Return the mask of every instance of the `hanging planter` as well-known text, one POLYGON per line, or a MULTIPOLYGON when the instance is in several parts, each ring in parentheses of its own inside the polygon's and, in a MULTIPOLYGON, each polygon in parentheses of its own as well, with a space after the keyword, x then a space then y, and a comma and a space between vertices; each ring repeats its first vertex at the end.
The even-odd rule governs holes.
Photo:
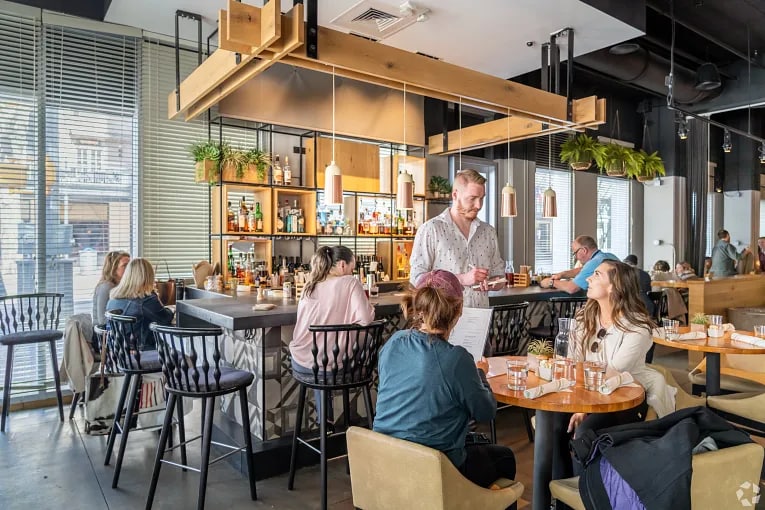
POLYGON ((608 176, 619 177, 627 175, 627 169, 633 165, 634 151, 621 145, 613 143, 605 144, 604 155, 600 167, 608 176))
POLYGON ((195 183, 214 183, 217 179, 220 166, 221 154, 221 147, 216 143, 210 141, 206 141, 192 145, 190 152, 195 162, 195 183))
POLYGON ((643 139, 643 147, 648 149, 648 151, 642 149, 638 152, 635 152, 634 165, 628 173, 630 177, 634 177, 640 182, 646 182, 654 180, 658 176, 664 176, 666 172, 663 162, 657 151, 650 152, 650 138, 647 120, 644 120, 643 139))
POLYGON ((591 137, 585 134, 580 134, 565 141, 560 148, 560 157, 561 161, 570 165, 573 170, 583 171, 591 167, 593 160, 598 164, 602 159, 604 152, 604 146, 591 137))

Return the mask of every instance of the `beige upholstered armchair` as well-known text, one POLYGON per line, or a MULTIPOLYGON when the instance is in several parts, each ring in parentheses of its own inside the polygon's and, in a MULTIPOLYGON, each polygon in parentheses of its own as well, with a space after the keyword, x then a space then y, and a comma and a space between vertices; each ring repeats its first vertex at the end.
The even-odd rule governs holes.
MULTIPOLYGON (((692 460, 691 505, 694 510, 714 510, 736 508, 743 508, 741 498, 751 499, 754 494, 751 484, 758 487, 763 459, 763 447, 755 443, 750 443, 715 451, 694 455, 692 460)), ((550 481, 550 488, 553 498, 566 504, 575 510, 585 510, 578 488, 578 478, 550 481)))
MULTIPOLYGON (((647 366, 661 373, 664 377, 667 384, 677 389, 675 410, 685 409, 689 407, 704 406, 706 405, 706 399, 703 397, 699 397, 688 394, 677 382, 670 370, 663 366, 655 364, 649 364, 647 366)), ((657 418, 657 414, 650 406, 646 415, 646 420, 652 420, 657 418)))
POLYGON ((465 479, 443 453, 428 447, 361 428, 351 427, 347 433, 347 440, 354 507, 364 510, 396 510, 411 508, 439 510, 444 509, 505 509, 520 497, 524 489, 523 484, 502 478, 495 483, 503 489, 491 490, 480 487, 465 479))

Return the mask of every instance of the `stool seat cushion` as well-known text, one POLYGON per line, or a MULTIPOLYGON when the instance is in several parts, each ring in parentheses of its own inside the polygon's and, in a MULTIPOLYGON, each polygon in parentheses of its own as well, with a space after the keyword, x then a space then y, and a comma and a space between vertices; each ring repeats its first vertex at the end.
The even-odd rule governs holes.
MULTIPOLYGON (((224 367, 220 367, 220 382, 216 384, 213 367, 209 368, 206 375, 203 367, 196 367, 198 372, 198 383, 194 383, 193 374, 194 368, 187 369, 187 376, 182 376, 182 383, 180 389, 177 384, 169 385, 167 389, 193 393, 214 392, 237 389, 243 387, 249 386, 254 380, 254 374, 248 371, 224 367)), ((177 379, 175 379, 174 383, 177 383, 177 379)))
POLYGON ((51 340, 55 341, 63 337, 63 332, 58 330, 29 330, 0 336, 0 345, 17 345, 39 343, 51 341, 51 340))
POLYGON ((358 374, 354 372, 353 376, 344 374, 342 370, 338 372, 337 376, 333 377, 330 371, 325 374, 320 371, 318 378, 315 378, 313 373, 306 373, 292 370, 293 378, 300 383, 312 388, 316 388, 348 385, 365 384, 371 381, 372 377, 371 371, 367 377, 362 377, 358 374))

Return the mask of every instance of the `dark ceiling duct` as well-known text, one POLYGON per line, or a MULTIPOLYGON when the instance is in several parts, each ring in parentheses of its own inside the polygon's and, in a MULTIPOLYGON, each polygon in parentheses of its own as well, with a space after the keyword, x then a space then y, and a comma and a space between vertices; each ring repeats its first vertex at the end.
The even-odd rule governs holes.
MULTIPOLYGON (((667 88, 665 84, 665 78, 669 73, 670 64, 668 60, 641 47, 634 48, 634 51, 626 52, 621 50, 621 45, 617 45, 614 52, 608 48, 580 56, 575 59, 576 63, 606 75, 612 76, 619 80, 663 95, 667 95, 667 88)), ((722 87, 711 90, 697 90, 695 86, 697 77, 695 72, 675 65, 673 95, 675 103, 684 104, 694 104, 715 97, 720 94, 722 87)))

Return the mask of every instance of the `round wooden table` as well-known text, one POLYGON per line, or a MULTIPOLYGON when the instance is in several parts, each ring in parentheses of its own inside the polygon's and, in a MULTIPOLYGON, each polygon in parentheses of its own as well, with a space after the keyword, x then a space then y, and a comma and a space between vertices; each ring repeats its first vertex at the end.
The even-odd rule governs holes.
MULTIPOLYGON (((559 443, 559 438, 554 437, 554 413, 604 413, 629 409, 638 405, 644 400, 644 389, 640 386, 619 388, 609 395, 603 395, 595 391, 589 391, 584 388, 582 363, 578 363, 576 373, 576 385, 569 391, 554 392, 534 399, 525 398, 522 391, 510 390, 507 386, 507 376, 502 374, 488 379, 493 392, 497 401, 529 409, 536 409, 536 421, 534 449, 533 498, 533 510, 547 510, 551 502, 549 484, 554 474, 559 478, 563 477, 562 466, 555 466, 554 459, 559 458, 554 449, 559 443)), ((527 388, 534 388, 549 381, 538 378, 536 374, 528 372, 527 388)), ((505 357, 505 359, 525 359, 525 357, 505 357)), ((558 454, 569 454, 567 450, 558 454)))
MULTIPOLYGON (((706 356, 706 391, 708 396, 720 395, 720 354, 765 354, 765 347, 760 347, 743 342, 736 341, 731 339, 732 332, 727 332, 721 337, 707 337, 691 340, 678 340, 670 341, 660 337, 653 337, 654 343, 673 348, 691 351, 704 352, 706 356)), ((688 333, 689 327, 679 328, 680 334, 688 333)), ((738 333, 752 336, 750 331, 738 331, 738 333)))

